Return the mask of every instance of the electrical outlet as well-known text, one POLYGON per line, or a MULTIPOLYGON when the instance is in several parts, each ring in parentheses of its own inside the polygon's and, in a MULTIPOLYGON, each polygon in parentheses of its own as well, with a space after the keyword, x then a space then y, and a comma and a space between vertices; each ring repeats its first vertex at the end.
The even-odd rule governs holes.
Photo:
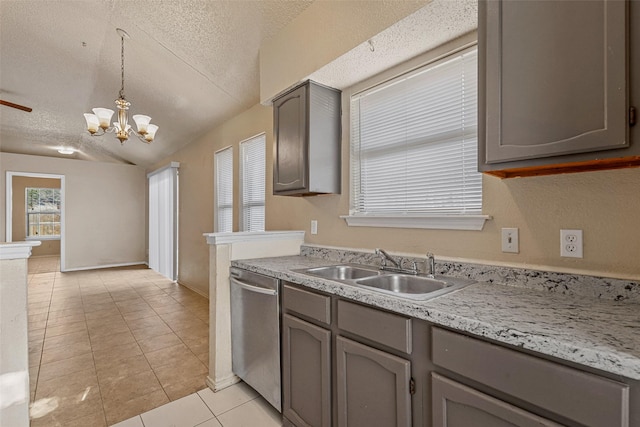
POLYGON ((317 235, 318 231, 318 224, 317 220, 311 220, 311 234, 313 235, 317 235))
POLYGON ((583 258, 583 234, 582 230, 564 230, 560 230, 561 249, 560 253, 562 257, 566 257, 583 258))
POLYGON ((502 252, 519 253, 519 232, 518 228, 502 228, 502 252))

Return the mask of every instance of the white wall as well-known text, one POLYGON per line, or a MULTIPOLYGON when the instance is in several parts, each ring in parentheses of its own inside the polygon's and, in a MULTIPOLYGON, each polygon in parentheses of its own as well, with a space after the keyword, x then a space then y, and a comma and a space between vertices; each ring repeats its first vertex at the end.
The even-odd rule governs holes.
POLYGON ((0 221, 0 241, 5 241, 6 223, 5 213, 6 193, 6 171, 57 174, 65 176, 65 269, 67 270, 145 262, 145 231, 146 227, 145 206, 146 177, 144 169, 137 166, 5 153, 0 153, 0 198, 2 205, 0 221))
POLYGON ((29 427, 29 368, 28 321, 27 292, 28 265, 27 260, 30 256, 32 247, 38 246, 40 242, 21 242, 23 243, 0 244, 0 368, 0 426, 23 427, 29 427))

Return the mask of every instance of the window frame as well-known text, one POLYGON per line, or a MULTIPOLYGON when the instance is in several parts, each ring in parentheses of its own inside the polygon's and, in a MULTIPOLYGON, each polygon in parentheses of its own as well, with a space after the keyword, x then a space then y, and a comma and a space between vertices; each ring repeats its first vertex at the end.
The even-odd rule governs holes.
POLYGON ((233 146, 228 146, 219 150, 214 153, 214 232, 233 232, 233 197, 234 199, 233 188, 234 178, 233 146), (218 163, 219 156, 228 150, 230 154, 230 165, 231 187, 229 193, 231 202, 228 204, 220 205, 219 197, 221 196, 221 188, 219 187, 221 184, 218 173, 219 170, 218 163), (231 223, 231 230, 220 230, 220 225, 219 216, 220 209, 230 209, 231 223))
MULTIPOLYGON (((43 187, 25 187, 25 240, 29 241, 34 240, 61 240, 62 230, 62 192, 61 188, 43 187), (38 190, 38 199, 40 200, 42 191, 44 190, 57 192, 57 197, 60 207, 58 210, 52 210, 33 212, 29 212, 29 190, 38 190), (59 215, 59 221, 47 222, 54 225, 54 229, 56 224, 58 224, 59 230, 59 234, 45 235, 40 234, 34 235, 30 235, 30 215, 37 215, 39 219, 43 215, 59 215)), ((37 224, 38 230, 41 230, 41 221, 38 219, 37 224)))
POLYGON ((354 142, 351 136, 351 98, 367 92, 377 90, 381 87, 420 72, 424 69, 438 64, 477 46, 477 41, 472 41, 454 41, 423 55, 416 59, 386 71, 375 77, 359 84, 351 89, 351 93, 343 98, 345 105, 342 110, 348 111, 349 144, 351 159, 349 163, 350 191, 350 204, 349 214, 341 216, 349 226, 436 229, 467 230, 482 230, 484 223, 492 216, 480 214, 418 213, 391 212, 385 213, 356 212, 356 200, 358 196, 354 191, 354 180, 360 178, 354 176, 355 171, 352 165, 354 153, 354 142))
POLYGON ((240 231, 249 232, 264 232, 266 221, 266 133, 263 132, 252 137, 245 139, 239 143, 239 149, 240 157, 239 168, 240 216, 239 225, 240 231), (262 153, 264 157, 262 159, 264 169, 261 175, 263 180, 262 185, 263 189, 261 203, 245 203, 245 196, 247 192, 246 186, 248 179, 246 173, 247 168, 246 155, 245 151, 248 143, 256 142, 258 141, 262 142, 263 148, 262 153), (246 220, 247 206, 254 207, 262 207, 263 211, 263 221, 261 229, 257 230, 247 229, 246 224, 246 220))

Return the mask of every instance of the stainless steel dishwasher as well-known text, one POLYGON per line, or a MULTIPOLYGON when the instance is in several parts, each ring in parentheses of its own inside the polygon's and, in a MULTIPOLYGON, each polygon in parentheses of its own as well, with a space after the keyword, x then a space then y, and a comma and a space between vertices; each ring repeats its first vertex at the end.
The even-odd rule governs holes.
POLYGON ((232 364, 233 372, 258 392, 281 413, 281 382, 279 280, 263 275, 232 267, 230 270, 232 354, 232 364))

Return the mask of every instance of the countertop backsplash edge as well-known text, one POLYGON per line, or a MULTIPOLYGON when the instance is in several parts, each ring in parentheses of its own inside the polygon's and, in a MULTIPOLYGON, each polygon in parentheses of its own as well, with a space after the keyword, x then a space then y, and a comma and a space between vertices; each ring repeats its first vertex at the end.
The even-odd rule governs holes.
MULTIPOLYGON (((629 280, 574 274, 562 273, 520 268, 439 260, 436 263, 436 274, 465 278, 488 283, 532 289, 567 295, 590 297, 606 300, 619 301, 640 302, 640 282, 629 280)), ((303 244, 299 255, 340 263, 379 265, 379 257, 373 253, 354 250, 303 244)), ((408 265, 415 261, 420 265, 425 263, 425 258, 399 257, 408 265)))

